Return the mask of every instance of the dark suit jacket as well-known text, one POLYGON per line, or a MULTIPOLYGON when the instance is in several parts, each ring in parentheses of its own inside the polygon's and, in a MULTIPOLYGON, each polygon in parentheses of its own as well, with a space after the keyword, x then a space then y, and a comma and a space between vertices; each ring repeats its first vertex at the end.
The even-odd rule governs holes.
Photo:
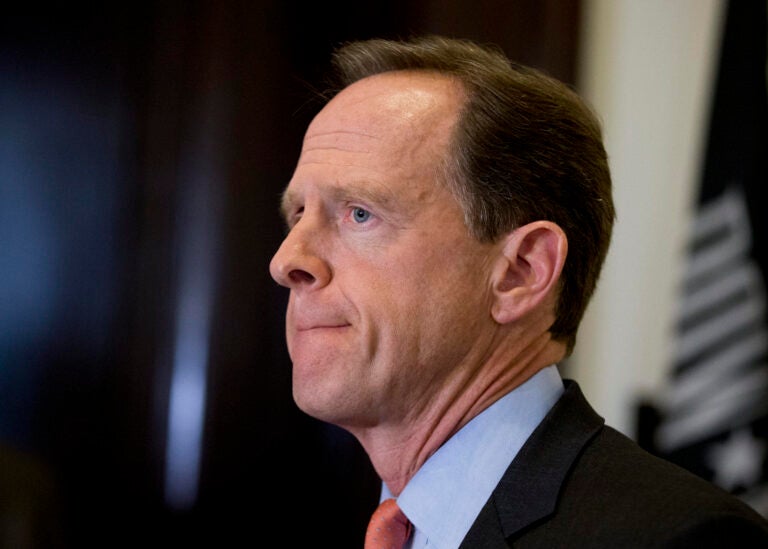
POLYGON ((712 484, 641 449, 635 442, 606 425, 589 405, 575 382, 566 381, 566 391, 528 440, 510 465, 462 543, 461 549, 534 548, 709 548, 722 547, 731 549, 756 548, 768 549, 768 522, 744 503, 712 484))

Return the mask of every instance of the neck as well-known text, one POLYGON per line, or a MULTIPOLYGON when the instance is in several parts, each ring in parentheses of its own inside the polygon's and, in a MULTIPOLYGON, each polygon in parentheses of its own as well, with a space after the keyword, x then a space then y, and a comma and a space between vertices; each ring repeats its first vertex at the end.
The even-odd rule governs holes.
POLYGON ((484 359, 474 365, 465 363, 457 366, 453 374, 434 394, 428 405, 422 408, 405 422, 394 424, 382 424, 362 430, 351 430, 367 452, 375 469, 393 495, 397 496, 417 471, 441 445, 475 417, 503 396, 522 384, 540 370, 562 359, 565 349, 563 344, 552 340, 549 332, 544 332, 535 337, 527 337, 523 334, 506 334, 484 354, 484 359))

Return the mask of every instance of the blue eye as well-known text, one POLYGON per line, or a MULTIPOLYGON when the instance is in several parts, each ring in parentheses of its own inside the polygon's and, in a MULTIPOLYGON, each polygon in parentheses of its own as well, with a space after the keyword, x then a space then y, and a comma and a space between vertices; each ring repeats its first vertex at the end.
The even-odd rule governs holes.
POLYGON ((352 210, 352 219, 357 223, 363 223, 369 220, 371 216, 370 212, 362 208, 358 207, 354 207, 352 210))

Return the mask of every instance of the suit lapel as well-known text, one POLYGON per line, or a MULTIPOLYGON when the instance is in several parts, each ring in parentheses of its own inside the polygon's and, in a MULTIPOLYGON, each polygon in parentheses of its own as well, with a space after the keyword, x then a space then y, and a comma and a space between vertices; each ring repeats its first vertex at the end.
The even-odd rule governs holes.
POLYGON ((582 449, 602 428, 604 420, 589 406, 576 382, 565 380, 566 389, 563 395, 526 442, 508 468, 462 543, 461 547, 482 548, 505 547, 507 539, 533 523, 550 515, 555 509, 559 492, 564 480, 582 449))

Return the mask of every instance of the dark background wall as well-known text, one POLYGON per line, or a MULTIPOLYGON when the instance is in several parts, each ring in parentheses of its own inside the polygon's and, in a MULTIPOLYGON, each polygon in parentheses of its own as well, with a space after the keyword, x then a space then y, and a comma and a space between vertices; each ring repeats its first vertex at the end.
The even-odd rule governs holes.
POLYGON ((275 0, 123 3, 10 13, 0 18, 0 546, 17 548, 146 546, 147 539, 171 546, 256 546, 260 528, 277 526, 287 548, 332 543, 335 548, 360 548, 367 518, 378 500, 378 481, 356 441, 342 431, 309 418, 297 411, 290 397, 290 364, 283 342, 283 309, 287 293, 268 277, 268 262, 284 234, 277 208, 279 194, 290 177, 304 129, 318 107, 308 99, 334 45, 349 39, 433 32, 497 43, 512 57, 574 83, 579 0, 524 0, 343 2, 296 4, 275 0), (191 362, 202 366, 202 454, 187 499, 169 499, 166 471, 171 388, 186 346, 184 334, 192 334, 191 362), (332 529, 321 524, 333 512, 342 514, 332 529))

